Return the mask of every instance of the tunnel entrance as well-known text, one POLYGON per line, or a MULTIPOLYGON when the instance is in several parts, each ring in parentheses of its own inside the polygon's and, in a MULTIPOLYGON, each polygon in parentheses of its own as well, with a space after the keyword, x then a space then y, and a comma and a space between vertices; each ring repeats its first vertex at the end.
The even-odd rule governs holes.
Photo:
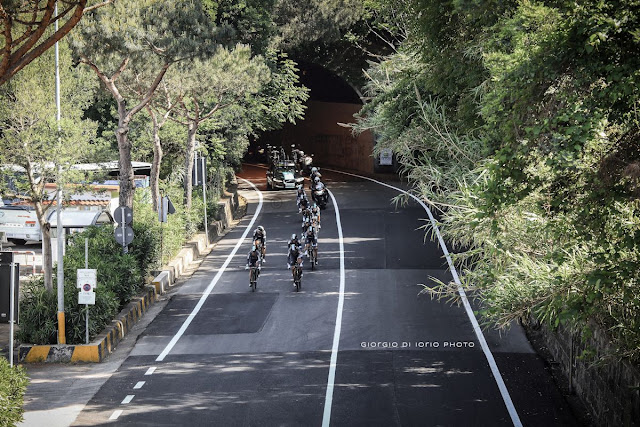
POLYGON ((369 132, 354 136, 349 128, 343 125, 356 122, 353 115, 361 109, 362 101, 357 91, 342 78, 319 65, 298 61, 300 82, 310 89, 310 97, 306 104, 305 117, 294 125, 287 122, 282 129, 265 133, 256 141, 256 145, 264 147, 268 144, 275 146, 283 146, 289 153, 291 145, 295 144, 306 153, 314 155, 314 164, 322 166, 332 166, 367 173, 378 171, 377 162, 372 156, 374 141, 373 135, 369 132))

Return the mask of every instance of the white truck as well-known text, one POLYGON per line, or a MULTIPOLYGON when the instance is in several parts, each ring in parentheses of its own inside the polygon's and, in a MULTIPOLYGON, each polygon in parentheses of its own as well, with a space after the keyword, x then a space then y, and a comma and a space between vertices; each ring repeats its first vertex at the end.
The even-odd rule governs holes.
POLYGON ((0 206, 0 231, 5 233, 7 240, 19 245, 23 245, 27 241, 34 241, 39 242, 42 240, 41 229, 34 209, 29 206, 0 206))

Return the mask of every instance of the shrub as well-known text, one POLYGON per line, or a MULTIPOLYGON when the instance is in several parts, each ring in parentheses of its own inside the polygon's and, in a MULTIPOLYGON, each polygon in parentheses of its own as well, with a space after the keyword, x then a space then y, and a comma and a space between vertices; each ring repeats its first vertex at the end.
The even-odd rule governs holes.
POLYGON ((86 231, 70 236, 64 262, 65 276, 65 282, 76 288, 76 270, 85 268, 85 238, 89 238, 89 257, 88 262, 89 268, 97 270, 97 282, 98 290, 102 288, 113 292, 117 297, 119 308, 127 304, 143 287, 143 282, 139 267, 140 263, 133 254, 124 254, 120 245, 115 241, 112 227, 90 227, 86 231))
POLYGON ((21 366, 10 367, 9 363, 5 358, 0 358, 0 426, 14 426, 23 420, 23 399, 28 382, 27 376, 24 370, 21 366))
POLYGON ((37 278, 25 284, 21 290, 22 298, 20 302, 20 327, 16 332, 17 339, 21 342, 37 344, 51 344, 56 342, 57 332, 57 323, 56 319, 57 303, 57 296, 56 292, 48 292, 44 287, 44 282, 43 278, 37 278))

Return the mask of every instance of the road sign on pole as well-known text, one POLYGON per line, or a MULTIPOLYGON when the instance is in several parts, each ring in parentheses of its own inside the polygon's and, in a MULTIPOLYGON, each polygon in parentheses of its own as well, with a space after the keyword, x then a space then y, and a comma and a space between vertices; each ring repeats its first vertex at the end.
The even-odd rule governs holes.
POLYGON ((117 242, 124 247, 125 247, 131 243, 134 237, 133 229, 129 226, 118 226, 115 230, 114 234, 117 242))
POLYGON ((133 213, 132 209, 126 206, 120 206, 115 210, 114 215, 115 219, 118 225, 114 232, 116 240, 123 248, 123 253, 128 253, 128 246, 132 241, 134 236, 132 228, 128 226, 133 222, 133 213))
POLYGON ((129 225, 132 223, 133 217, 133 213, 132 209, 126 206, 120 206, 115 210, 114 215, 115 222, 121 225, 124 221, 124 224, 129 225))

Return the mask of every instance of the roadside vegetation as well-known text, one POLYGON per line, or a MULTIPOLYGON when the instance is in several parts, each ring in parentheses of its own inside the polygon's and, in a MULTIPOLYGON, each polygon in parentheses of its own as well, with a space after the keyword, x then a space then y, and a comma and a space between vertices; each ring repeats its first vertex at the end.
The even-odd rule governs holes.
POLYGON ((24 369, 20 366, 11 367, 8 361, 4 358, 0 358, 0 426, 12 426, 16 425, 23 420, 23 400, 28 381, 27 375, 24 369))
MULTIPOLYGON (((26 200, 39 209, 38 218, 47 241, 51 233, 45 214, 52 206, 52 199, 43 186, 48 181, 61 185, 67 201, 79 185, 105 178, 87 176, 71 170, 74 164, 120 160, 120 204, 134 207, 134 240, 125 256, 114 240, 112 229, 92 229, 69 238, 64 264, 67 343, 84 343, 84 311, 77 303, 76 268, 84 268, 84 237, 89 236, 89 267, 98 269, 97 301, 91 312, 90 337, 94 337, 141 289, 151 270, 170 260, 188 239, 203 226, 202 187, 193 187, 192 172, 194 155, 207 160, 207 209, 210 220, 216 215, 217 203, 235 169, 239 166, 250 140, 265 132, 302 118, 309 91, 299 84, 296 63, 272 40, 276 32, 270 2, 243 3, 202 0, 145 0, 137 2, 104 2, 99 8, 86 7, 81 18, 60 42, 61 120, 56 120, 53 48, 36 51, 19 70, 2 70, 8 78, 0 86, 0 163, 21 166, 25 173, 1 170, 0 191, 5 196, 26 200), (131 160, 152 162, 151 188, 135 188, 131 160), (177 210, 163 226, 158 221, 157 200, 167 194, 177 210)), ((50 251, 43 251, 44 277, 22 289, 20 341, 44 345, 56 341, 57 286, 53 279, 55 272, 50 251)), ((9 16, 21 16, 25 10, 7 9, 9 16)), ((21 30, 16 20, 13 31, 21 30)), ((33 13, 47 13, 48 7, 33 13)))
MULTIPOLYGON (((367 3, 374 27, 396 50, 370 64, 366 93, 370 100, 362 109, 356 131, 372 130, 378 137, 377 149, 392 148, 416 195, 441 214, 440 230, 457 251, 455 258, 463 273, 463 287, 482 301, 482 318, 504 328, 516 319, 528 320, 531 316, 554 327, 564 322, 577 326, 585 339, 592 333, 589 325, 592 320, 609 332, 615 349, 608 357, 640 361, 640 159, 639 142, 640 60, 637 54, 640 43, 640 10, 628 2, 572 1, 532 2, 379 0, 367 3)), ((437 297, 457 298, 457 286, 449 283, 432 283, 427 290, 437 297)))

